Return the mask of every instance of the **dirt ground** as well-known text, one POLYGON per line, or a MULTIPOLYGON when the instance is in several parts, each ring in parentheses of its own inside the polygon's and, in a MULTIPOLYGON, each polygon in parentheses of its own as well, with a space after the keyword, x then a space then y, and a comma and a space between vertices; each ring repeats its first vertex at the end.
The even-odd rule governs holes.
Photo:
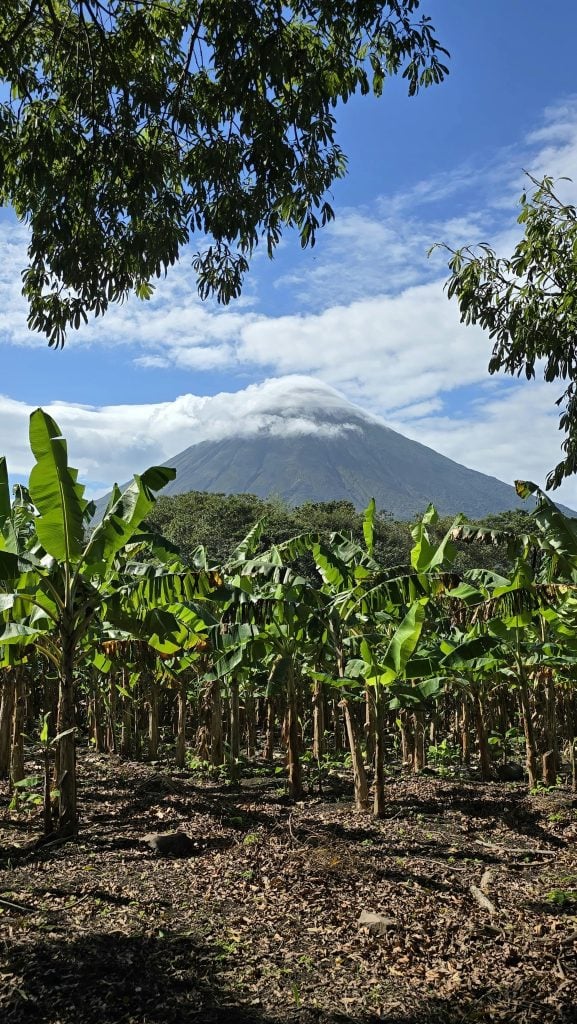
POLYGON ((321 795, 291 807, 273 776, 251 776, 237 790, 181 773, 84 752, 80 758, 81 833, 77 842, 35 850, 31 845, 38 834, 38 818, 7 810, 7 791, 0 792, 0 1019, 6 1024, 188 1024, 338 1024, 381 1021, 387 1024, 480 1024, 486 1022, 565 1024, 577 1020, 577 801, 563 788, 528 797, 524 784, 488 784, 446 777, 392 777, 388 784, 388 815, 381 821, 354 812, 348 781, 336 776, 321 795), (193 857, 161 858, 141 840, 147 832, 184 831, 197 843, 193 857), (380 916, 370 927, 358 922, 364 911, 380 916))

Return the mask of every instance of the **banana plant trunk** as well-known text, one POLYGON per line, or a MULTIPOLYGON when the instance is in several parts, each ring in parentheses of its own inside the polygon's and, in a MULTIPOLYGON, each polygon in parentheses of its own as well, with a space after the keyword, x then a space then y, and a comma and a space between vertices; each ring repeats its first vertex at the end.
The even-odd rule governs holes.
POLYGON ((0 705, 0 777, 7 777, 10 770, 13 714, 14 708, 15 691, 14 674, 12 669, 6 669, 2 675, 3 682, 2 689, 2 695, 0 705))
POLYGON ((210 687, 210 734, 211 738, 210 745, 210 757, 212 766, 218 766, 224 763, 224 754, 222 724, 222 700, 220 680, 215 678, 210 687))
POLYGON ((76 835, 78 827, 76 781, 76 758, 74 684, 75 647, 70 631, 63 629, 61 633, 61 655, 57 728, 57 735, 55 747, 55 779, 58 796, 58 831, 62 836, 76 835))
POLYGON ((254 758, 256 751, 256 738, 257 734, 256 721, 256 702, 250 684, 248 682, 245 697, 245 726, 246 752, 248 758, 254 758))
POLYGON ((558 737, 559 733, 556 709, 556 698, 553 671, 549 668, 545 668, 542 674, 544 685, 545 706, 544 713, 544 728, 545 750, 542 757, 543 769, 543 783, 548 786, 555 786, 557 779, 557 774, 561 765, 558 737))
POLYGON ((403 767, 407 767, 412 766, 414 758, 415 742, 410 715, 406 709, 401 709, 398 721, 401 737, 401 756, 403 767))
POLYGON ((93 739, 95 751, 99 753, 103 751, 104 747, 104 741, 102 719, 102 698, 95 671, 93 671, 91 681, 91 690, 92 690, 89 707, 90 717, 89 731, 93 739))
POLYGON ((356 809, 360 811, 367 811, 369 804, 369 789, 363 761, 359 732, 354 718, 352 714, 348 699, 344 699, 339 703, 343 709, 348 738, 352 764, 356 809))
POLYGON ((519 697, 525 741, 526 755, 526 768, 529 788, 532 789, 536 787, 538 778, 536 746, 534 732, 531 709, 529 690, 527 683, 522 672, 519 672, 519 697))
POLYGON ((332 699, 332 712, 334 736, 334 749, 336 754, 343 752, 343 735, 341 721, 340 708, 341 706, 337 696, 332 699))
POLYGON ((325 742, 324 738, 325 728, 325 719, 324 715, 325 703, 323 687, 321 682, 317 681, 314 686, 313 693, 313 756, 319 763, 325 752, 325 742))
POLYGON ((413 765, 413 770, 416 774, 423 769, 426 763, 425 742, 425 726, 423 712, 418 710, 413 713, 414 734, 413 765))
POLYGON ((300 743, 296 686, 293 663, 288 665, 287 678, 287 706, 286 717, 287 727, 286 731, 288 768, 288 795, 295 800, 300 800, 303 796, 302 769, 300 759, 300 743))
POLYGON ((274 758, 275 732, 275 727, 276 711, 274 699, 270 695, 267 699, 266 725, 265 744, 263 754, 264 760, 272 762, 274 758))
POLYGON ((483 707, 479 693, 475 691, 473 699, 473 706, 475 727, 479 752, 481 777, 483 781, 488 781, 491 776, 491 767, 488 742, 483 707))
POLYGON ((148 756, 151 761, 156 761, 158 757, 159 733, 159 701, 158 684, 156 680, 151 679, 150 684, 149 717, 148 737, 149 741, 148 752, 148 756))
POLYGON ((375 768, 373 812, 374 816, 380 818, 384 816, 386 805, 384 782, 385 784, 384 763, 384 740, 382 695, 380 691, 380 686, 377 682, 374 689, 374 764, 375 768))
POLYGON ((117 695, 116 681, 114 675, 115 674, 111 674, 109 688, 108 716, 107 727, 106 747, 108 753, 116 753, 116 717, 117 695))
POLYGON ((468 701, 463 700, 461 707, 461 714, 458 727, 460 734, 460 755, 461 763, 467 766, 470 764, 471 753, 470 748, 470 713, 468 701))
POLYGON ((25 702, 24 679, 22 667, 18 667, 15 671, 15 681, 12 732, 10 778, 12 786, 24 779, 24 749, 23 736, 25 720, 25 702))
POLYGON ((239 681, 238 677, 233 676, 230 681, 230 752, 231 760, 236 763, 240 755, 240 719, 239 696, 239 681))
POLYGON ((376 731, 375 700, 368 687, 365 691, 365 721, 364 725, 366 756, 366 761, 369 765, 373 764, 375 760, 376 748, 375 743, 376 731))
MULTIPOLYGON (((120 755, 128 758, 132 756, 133 748, 132 740, 133 718, 133 706, 132 699, 124 695, 122 698, 121 738, 120 739, 120 755)), ((123 690, 125 687, 125 679, 123 679, 123 690)), ((122 672, 125 677, 127 672, 122 672)))
POLYGON ((181 769, 185 767, 186 759, 186 729, 187 707, 187 684, 183 678, 180 682, 178 694, 178 719, 175 758, 177 767, 181 769))

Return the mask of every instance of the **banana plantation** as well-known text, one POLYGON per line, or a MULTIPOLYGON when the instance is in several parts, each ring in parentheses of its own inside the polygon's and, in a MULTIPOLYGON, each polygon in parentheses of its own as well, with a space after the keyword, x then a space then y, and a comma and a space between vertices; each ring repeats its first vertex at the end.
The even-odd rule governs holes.
MULTIPOLYGON (((374 502, 365 511, 363 547, 339 533, 326 540, 306 533, 263 551, 259 542, 264 525, 258 522, 224 565, 212 566, 209 552, 198 548, 190 565, 183 565, 176 550, 145 527, 155 494, 175 473, 156 467, 139 476, 123 494, 115 489, 102 520, 92 529, 93 509, 67 460, 66 444, 53 420, 39 409, 31 418, 30 443, 36 460, 28 489, 18 485, 11 502, 5 459, 0 461, 2 705, 0 715, 0 769, 15 789, 27 787, 25 752, 32 738, 43 748, 43 827, 74 834, 78 827, 75 750, 78 742, 127 757, 157 761, 160 750, 182 769, 192 757, 238 777, 243 759, 286 757, 286 795, 300 801, 305 793, 303 762, 321 785, 323 762, 333 753, 349 752, 357 808, 385 814, 387 766, 398 761, 418 773, 427 767, 427 750, 457 750, 460 764, 477 767, 482 780, 505 772, 513 737, 523 735, 525 776, 529 787, 552 786, 569 771, 575 791, 577 715, 577 528, 532 483, 517 483, 519 494, 538 498, 526 536, 509 536, 513 569, 507 578, 491 570, 467 570, 460 578, 452 572, 456 538, 481 537, 457 518, 439 544, 429 537, 437 516, 432 506, 412 530, 411 572, 384 571, 373 559, 374 502), (314 566, 314 574, 302 572, 306 561, 314 566)), ((486 543, 503 542, 503 537, 486 530, 486 543)))
MULTIPOLYGON (((459 786, 479 785, 498 804, 510 783, 517 801, 564 792, 568 808, 577 789, 577 527, 533 483, 517 482, 517 492, 531 504, 524 534, 471 527, 459 516, 440 539, 432 506, 412 528, 410 567, 383 567, 374 558, 375 502, 365 510, 362 544, 343 533, 304 533, 271 546, 263 543, 265 524, 258 521, 223 564, 213 564, 210 551, 198 547, 185 562, 178 549, 147 525, 156 496, 175 471, 157 466, 136 477, 123 494, 116 487, 100 520, 68 460, 66 443, 52 418, 39 409, 30 418, 30 444, 35 461, 28 485, 10 488, 5 460, 0 460, 0 768, 9 819, 35 841, 5 855, 52 856, 84 840, 89 789, 114 776, 165 771, 163 778, 205 779, 222 825, 245 821, 230 812, 229 797, 257 778, 271 779, 278 807, 289 811, 287 841, 299 856, 321 826, 297 822, 293 814, 334 802, 336 778, 365 847, 382 840, 382 829, 402 812, 396 785, 415 799, 444 795, 446 814, 454 813, 443 786, 455 785, 455 808, 462 796, 459 786), (454 568, 457 541, 508 546, 510 571, 454 568), (83 761, 97 774, 86 781, 83 761)), ((497 914, 484 886, 471 885, 467 897, 495 930, 497 914)), ((243 869, 246 883, 274 890, 274 871, 262 869, 263 856, 243 869)), ((329 874, 351 856, 353 838, 335 855, 339 826, 325 850, 329 874)), ((253 824, 239 844, 243 856, 265 848, 259 824, 253 824)), ((296 1014, 307 992, 304 969, 289 982, 296 1014)), ((521 848, 526 859, 551 852, 540 844, 521 848)), ((577 901, 571 880, 561 892, 574 912, 577 901)), ((570 976, 557 950, 561 986, 570 976)))

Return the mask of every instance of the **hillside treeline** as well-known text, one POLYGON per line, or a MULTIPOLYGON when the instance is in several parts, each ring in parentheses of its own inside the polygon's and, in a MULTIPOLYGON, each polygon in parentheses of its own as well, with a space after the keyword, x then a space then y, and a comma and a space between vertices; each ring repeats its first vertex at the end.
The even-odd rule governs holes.
MULTIPOLYGON (((293 508, 277 496, 263 499, 251 494, 224 494, 193 491, 176 496, 160 496, 148 517, 149 525, 178 547, 184 561, 190 564, 198 547, 204 547, 212 564, 224 564, 255 523, 263 520, 265 528, 260 541, 261 551, 306 531, 326 536, 336 532, 349 536, 359 544, 363 543, 363 512, 358 512, 350 501, 307 502, 293 508)), ((387 510, 376 510, 373 555, 383 568, 408 570, 413 541, 411 533, 412 522, 395 520, 387 510)), ((507 545, 499 542, 490 547, 485 543, 457 543, 458 552, 454 565, 456 572, 472 568, 489 568, 501 571, 510 567, 507 545)), ((520 509, 501 513, 476 521, 470 525, 495 530, 495 534, 526 532, 528 512, 520 509)), ((453 521, 448 517, 440 517, 433 531, 439 541, 453 521)))

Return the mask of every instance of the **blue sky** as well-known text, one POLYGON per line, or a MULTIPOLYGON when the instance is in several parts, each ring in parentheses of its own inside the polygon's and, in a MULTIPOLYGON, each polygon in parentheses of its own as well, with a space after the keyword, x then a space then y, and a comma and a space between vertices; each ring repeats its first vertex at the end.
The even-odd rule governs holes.
MULTIPOLYGON (((490 341, 481 331, 459 325, 457 310, 443 295, 444 263, 439 253, 427 260, 427 248, 438 239, 456 245, 488 240, 506 253, 517 238, 515 221, 524 168, 536 174, 569 175, 577 183, 577 80, 574 54, 577 20, 575 0, 558 0, 550 17, 536 0, 423 0, 422 11, 431 14, 440 39, 451 52, 448 81, 409 100, 400 81, 388 82, 381 100, 357 97, 338 112, 338 139, 349 158, 349 174, 332 192, 337 221, 320 234, 315 248, 305 252, 287 235, 273 262, 258 253, 241 300, 224 309, 198 300, 188 254, 159 286, 151 303, 131 301, 69 339, 63 352, 48 351, 43 339, 27 332, 18 271, 25 265, 26 232, 6 210, 0 216, 0 446, 15 476, 28 472, 27 416, 37 404, 51 409, 68 437, 72 458, 94 494, 203 438, 236 432, 241 421, 256 428, 263 411, 288 399, 297 374, 324 383, 402 432, 467 465, 509 481, 522 476, 541 483, 561 454, 555 400, 562 388, 487 376, 490 341)), ((567 503, 577 508, 577 478, 557 493, 567 503)), ((566 198, 577 202, 577 184, 564 184, 566 198)))

